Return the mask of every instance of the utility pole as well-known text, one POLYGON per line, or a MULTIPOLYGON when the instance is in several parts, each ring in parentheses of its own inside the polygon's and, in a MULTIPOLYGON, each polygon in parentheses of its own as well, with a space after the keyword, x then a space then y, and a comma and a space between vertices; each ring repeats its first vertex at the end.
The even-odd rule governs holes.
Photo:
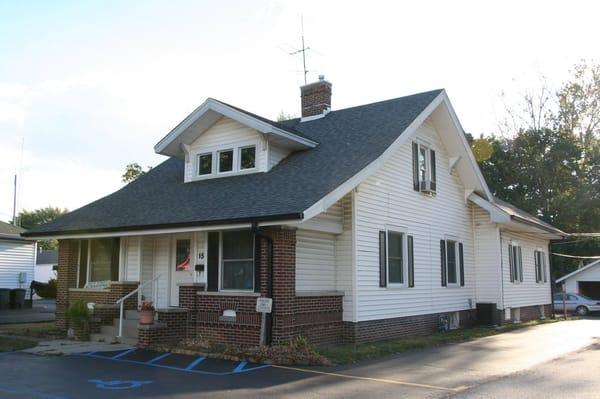
POLYGON ((17 225, 16 220, 16 212, 17 192, 17 174, 15 174, 14 179, 14 185, 13 204, 13 211, 12 224, 16 226, 17 225))
POLYGON ((301 16, 301 45, 302 43, 301 49, 298 50, 288 54, 293 55, 295 55, 301 53, 302 53, 303 64, 304 82, 305 86, 307 83, 307 75, 308 71, 306 67, 306 51, 310 49, 310 47, 305 47, 304 33, 303 20, 303 16, 301 16))

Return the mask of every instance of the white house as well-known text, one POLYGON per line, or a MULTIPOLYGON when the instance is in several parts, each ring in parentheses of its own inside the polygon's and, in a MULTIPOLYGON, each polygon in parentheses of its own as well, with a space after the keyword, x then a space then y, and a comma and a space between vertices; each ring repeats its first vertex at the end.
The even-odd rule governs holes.
POLYGON ((600 300, 600 259, 588 264, 556 280, 556 284, 565 284, 565 291, 568 293, 575 293, 584 295, 594 299, 600 300))
POLYGON ((0 221, 0 288, 6 288, 10 289, 19 288, 23 288, 28 290, 34 275, 34 271, 36 260, 36 242, 31 240, 25 239, 19 235, 25 230, 10 224, 5 223, 0 221))
MULTIPOLYGON (((445 90, 437 90, 341 110, 331 110, 331 84, 323 79, 301 88, 302 117, 278 123, 210 98, 155 145, 155 151, 169 159, 119 191, 25 234, 31 238, 59 238, 58 325, 67 326, 61 314, 68 303, 78 299, 113 307, 108 299, 139 289, 139 300, 153 298, 159 308, 159 332, 144 327, 130 334, 144 345, 197 333, 211 340, 246 345, 258 344, 266 332, 266 342, 280 343, 300 334, 317 343, 374 340, 397 336, 429 333, 446 324, 453 328, 474 323, 478 315, 494 322, 527 320, 549 314, 551 301, 548 240, 564 237, 565 233, 516 208, 493 197, 477 165, 445 90), (264 330, 254 304, 258 296, 273 298, 273 305, 264 330)), ((105 327, 100 330, 114 335, 114 328, 105 327)))

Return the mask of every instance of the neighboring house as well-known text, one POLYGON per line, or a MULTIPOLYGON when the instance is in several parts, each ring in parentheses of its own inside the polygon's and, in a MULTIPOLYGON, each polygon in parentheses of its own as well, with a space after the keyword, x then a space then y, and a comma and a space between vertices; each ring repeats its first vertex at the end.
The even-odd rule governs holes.
POLYGON ((565 292, 584 295, 594 299, 600 300, 600 259, 588 264, 556 280, 556 284, 565 284, 565 292))
MULTIPOLYGON (((57 306, 59 326, 66 327, 64 308, 77 299, 95 303, 98 320, 111 326, 118 313, 114 301, 143 284, 138 298, 131 296, 125 307, 134 310, 142 299, 153 299, 158 309, 158 324, 123 334, 139 338, 140 346, 199 334, 212 341, 256 346, 262 339, 279 345, 300 334, 316 343, 364 341, 435 332, 440 324, 455 327, 474 323, 480 302, 496 322, 526 320, 549 314, 551 301, 548 242, 565 236, 563 232, 491 196, 445 91, 438 90, 331 112, 331 83, 321 80, 301 88, 302 117, 278 123, 210 98, 155 145, 155 151, 170 158, 121 190, 26 233, 26 237, 60 239, 57 306), (272 312, 261 331, 261 314, 254 309, 259 296, 273 298, 272 312)), ((95 326, 94 330, 115 336, 116 328, 95 326)))
POLYGON ((34 276, 34 280, 39 282, 46 283, 52 279, 56 279, 57 275, 56 270, 58 263, 58 250, 40 250, 37 255, 35 271, 34 276))
POLYGON ((28 290, 34 275, 34 270, 36 259, 36 242, 34 241, 22 238, 20 234, 26 230, 10 224, 6 223, 0 221, 0 288, 7 288, 11 289, 18 288, 23 288, 28 290))

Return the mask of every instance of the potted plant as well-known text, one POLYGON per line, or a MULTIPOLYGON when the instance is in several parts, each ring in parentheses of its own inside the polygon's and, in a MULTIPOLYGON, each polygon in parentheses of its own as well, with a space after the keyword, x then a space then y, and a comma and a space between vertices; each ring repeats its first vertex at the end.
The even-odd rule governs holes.
POLYGON ((85 302, 80 300, 71 304, 65 313, 66 317, 70 320, 73 326, 74 335, 76 339, 80 340, 85 341, 89 340, 90 332, 90 322, 91 316, 89 311, 85 302))
POLYGON ((141 306, 140 311, 140 318, 139 323, 142 324, 152 324, 154 323, 155 313, 155 309, 152 303, 148 301, 144 301, 141 306))

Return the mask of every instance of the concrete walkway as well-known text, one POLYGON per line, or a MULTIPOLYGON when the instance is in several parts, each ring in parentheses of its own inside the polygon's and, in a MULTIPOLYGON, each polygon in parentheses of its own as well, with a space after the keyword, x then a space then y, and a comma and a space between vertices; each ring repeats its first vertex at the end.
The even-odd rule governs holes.
POLYGON ((25 323, 31 323, 51 321, 55 321, 55 313, 56 309, 55 300, 40 299, 33 301, 32 308, 28 309, 3 309, 0 313, 0 324, 25 323))
POLYGON ((94 342, 83 342, 71 340, 52 340, 50 341, 40 341, 37 346, 21 351, 27 353, 39 355, 65 355, 78 354, 88 352, 120 351, 132 348, 131 346, 124 344, 114 344, 94 342))

